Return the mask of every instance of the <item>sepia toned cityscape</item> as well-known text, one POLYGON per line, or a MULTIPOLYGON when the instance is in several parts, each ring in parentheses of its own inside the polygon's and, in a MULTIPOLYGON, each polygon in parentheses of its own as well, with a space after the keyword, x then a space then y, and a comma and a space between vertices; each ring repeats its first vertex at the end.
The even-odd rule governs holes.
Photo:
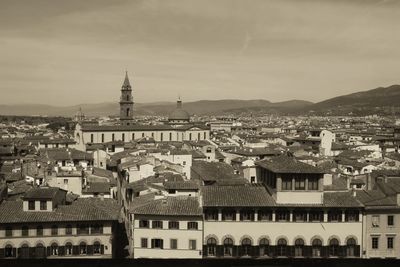
POLYGON ((400 26, 396 22, 400 16, 378 18, 375 14, 400 15, 400 3, 396 1, 320 1, 310 0, 256 1, 252 2, 228 0, 215 3, 215 9, 208 7, 214 2, 190 1, 99 1, 96 8, 87 3, 39 0, 37 7, 26 1, 0 1, 0 23, 0 45, 11 50, 0 50, 6 64, 0 67, 0 261, 17 262, 21 259, 80 259, 168 260, 176 259, 218 263, 223 260, 265 262, 284 260, 322 260, 330 262, 380 259, 384 262, 400 258, 400 108, 399 51, 390 50, 400 44, 400 37, 382 38, 400 26), (129 9, 143 25, 119 28, 130 14, 129 9), (346 29, 312 24, 316 22, 338 25, 340 20, 351 22, 353 26, 346 29), (14 15, 32 13, 32 21, 25 18, 13 26, 14 15), (12 48, 17 27, 24 42, 12 48), (138 35, 125 45, 113 43, 128 37, 132 32, 138 35), (371 66, 365 63, 362 53, 370 54, 371 66), (105 14, 111 15, 102 22, 92 18, 105 14), (90 25, 72 32, 67 26, 90 25), (310 17, 308 7, 320 11, 315 17, 310 17), (89 49, 103 34, 105 41, 89 49), (255 16, 239 11, 248 6, 255 16), (295 7, 307 9, 301 15, 293 11, 295 7), (265 18, 265 14, 276 17, 280 23, 265 18), (72 65, 81 53, 89 55, 72 65), (287 25, 282 23, 292 15, 296 17, 287 25), (240 35, 237 47, 233 50, 236 34, 240 35), (329 69, 323 72, 316 70, 329 64, 329 69), (14 70, 7 66, 20 66, 24 71, 14 70), (340 81, 336 76, 342 72, 347 72, 340 81), (379 46, 371 40, 380 36, 379 46), (49 18, 42 18, 42 12, 49 12, 49 18), (52 54, 58 45, 62 53, 52 54), (369 20, 372 16, 375 27, 370 27, 369 20), (162 54, 173 46, 172 54, 162 54), (25 45, 33 46, 31 51, 24 50, 25 45), (64 32, 68 41, 57 35, 64 32), (370 36, 385 28, 380 35, 370 36), (384 54, 392 51, 392 59, 384 54), (359 43, 370 40, 364 47, 359 43))

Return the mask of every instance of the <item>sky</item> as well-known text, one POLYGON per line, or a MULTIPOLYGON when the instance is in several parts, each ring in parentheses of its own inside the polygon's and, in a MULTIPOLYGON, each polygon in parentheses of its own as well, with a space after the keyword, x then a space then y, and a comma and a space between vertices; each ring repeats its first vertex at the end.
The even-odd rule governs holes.
POLYGON ((298 99, 316 102, 336 96, 400 83, 400 1, 395 0, 169 0, 6 0, 0 0, 0 104, 30 103, 66 106, 87 103, 97 103, 119 101, 120 89, 127 69, 133 87, 135 103, 174 101, 180 96, 185 101, 224 99, 265 99, 273 102, 298 99))

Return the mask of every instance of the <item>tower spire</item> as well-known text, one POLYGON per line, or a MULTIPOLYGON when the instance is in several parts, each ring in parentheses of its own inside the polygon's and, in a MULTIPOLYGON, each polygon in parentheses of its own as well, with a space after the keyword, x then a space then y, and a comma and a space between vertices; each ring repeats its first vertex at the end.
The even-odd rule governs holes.
POLYGON ((126 72, 125 77, 122 87, 125 88, 131 87, 129 79, 127 69, 126 72))

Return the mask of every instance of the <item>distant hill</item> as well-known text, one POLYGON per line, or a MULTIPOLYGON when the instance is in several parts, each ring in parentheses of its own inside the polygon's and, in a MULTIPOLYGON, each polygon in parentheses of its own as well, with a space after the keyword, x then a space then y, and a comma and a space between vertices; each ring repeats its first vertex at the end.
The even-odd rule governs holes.
MULTIPOLYGON (((267 100, 201 100, 199 101, 183 103, 183 108, 191 114, 204 115, 215 115, 227 113, 234 111, 238 113, 245 112, 252 109, 269 110, 269 109, 284 110, 298 109, 312 104, 311 102, 296 100, 274 103, 267 100)), ((100 103, 98 104, 84 104, 65 107, 58 107, 47 105, 26 104, 8 105, 0 105, 0 115, 40 115, 63 116, 73 116, 81 107, 86 116, 99 116, 118 115, 119 111, 119 103, 100 103)), ((176 108, 176 103, 170 102, 159 102, 157 103, 136 103, 134 106, 134 111, 136 115, 167 115, 176 108)))
POLYGON ((378 113, 390 114, 393 112, 400 112, 400 85, 393 85, 388 87, 381 87, 374 89, 336 97, 310 105, 299 111, 302 112, 308 112, 328 114, 339 114, 343 115, 347 114, 362 115, 378 113))

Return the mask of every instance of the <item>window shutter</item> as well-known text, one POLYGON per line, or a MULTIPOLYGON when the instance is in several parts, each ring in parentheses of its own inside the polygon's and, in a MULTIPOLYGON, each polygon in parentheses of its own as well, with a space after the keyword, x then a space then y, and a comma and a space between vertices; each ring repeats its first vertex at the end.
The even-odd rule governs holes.
POLYGON ((89 255, 93 255, 93 245, 88 245, 87 248, 87 254, 89 255))
POLYGON ((58 246, 58 253, 60 256, 64 256, 65 254, 65 247, 64 246, 60 246, 59 248, 58 246))
POLYGON ((17 253, 16 255, 17 249, 16 248, 12 248, 13 257, 16 257, 17 253))
POLYGON ((5 256, 5 249, 0 249, 0 258, 4 258, 5 256))
POLYGON ((104 245, 101 245, 100 248, 100 252, 103 256, 104 252, 104 245))
POLYGON ((17 249, 17 252, 18 256, 17 254, 18 258, 23 258, 21 257, 22 255, 22 251, 21 253, 22 249, 20 248, 17 249))
POLYGON ((306 258, 312 257, 312 246, 304 246, 304 251, 303 253, 304 257, 308 257, 306 258))
POLYGON ((237 257, 239 255, 238 246, 233 246, 232 252, 232 256, 235 257, 237 257))
POLYGON ((222 257, 223 255, 223 249, 224 249, 223 245, 217 245, 216 250, 216 256, 218 257, 222 257))
POLYGON ((72 254, 75 255, 79 255, 79 246, 73 246, 72 250, 72 254))
POLYGON ((270 246, 269 249, 269 256, 271 257, 275 257, 275 254, 276 246, 270 246))
POLYGON ((160 239, 160 248, 163 249, 164 248, 163 243, 163 239, 160 239))
POLYGON ((258 246, 253 246, 252 249, 252 256, 257 257, 261 256, 260 255, 260 247, 258 246))
POLYGON ((151 239, 151 248, 154 248, 155 246, 155 240, 153 239, 151 239))
POLYGON ((354 249, 356 250, 354 252, 356 253, 354 254, 356 257, 360 257, 360 249, 361 251, 360 245, 356 245, 354 249))
POLYGON ((47 256, 51 256, 51 248, 49 245, 47 248, 47 256))
POLYGON ((207 245, 203 245, 203 255, 204 257, 208 256, 207 245))
POLYGON ((321 249, 321 256, 324 257, 329 257, 329 246, 323 246, 321 249))
POLYGON ((30 247, 29 250, 29 258, 34 258, 35 256, 35 248, 34 247, 30 247))

